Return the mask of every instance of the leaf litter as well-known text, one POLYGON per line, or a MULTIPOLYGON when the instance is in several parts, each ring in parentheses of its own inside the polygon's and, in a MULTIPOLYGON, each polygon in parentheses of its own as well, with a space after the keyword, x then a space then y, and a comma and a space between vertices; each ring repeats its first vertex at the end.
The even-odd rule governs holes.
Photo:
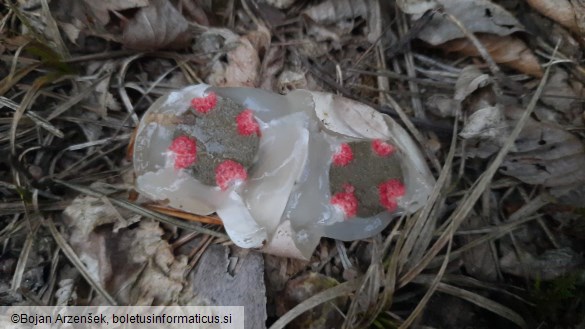
MULTIPOLYGON (((576 288, 583 289, 583 203, 585 196, 583 129, 583 69, 580 64, 581 48, 562 43, 555 53, 558 38, 583 45, 583 5, 578 1, 511 1, 403 0, 390 3, 375 0, 317 1, 176 2, 131 0, 70 2, 24 1, 0 9, 0 148, 5 156, 0 161, 0 241, 5 247, 0 255, 0 301, 6 305, 39 300, 48 305, 153 304, 225 303, 254 289, 255 303, 247 301, 254 322, 245 326, 281 328, 308 309, 297 321, 303 328, 332 320, 331 327, 406 327, 416 319, 419 325, 461 327, 479 323, 486 327, 507 326, 553 328, 571 318, 561 312, 533 312, 534 294, 544 291, 538 286, 571 279, 576 288), (284 93, 297 88, 339 93, 411 122, 405 123, 423 145, 433 143, 432 154, 442 165, 440 184, 425 209, 408 218, 397 219, 378 237, 344 244, 323 239, 310 260, 304 262, 239 250, 223 235, 221 226, 178 221, 179 211, 165 215, 141 206, 152 206, 134 192, 131 165, 124 154, 137 117, 164 93, 201 81, 218 86, 260 87, 284 93), (316 278, 331 285, 307 290, 302 298, 287 298, 285 307, 273 308, 270 302, 309 284, 316 278), (457 309, 464 302, 470 317, 441 318, 442 309, 457 309), (533 32, 543 21, 552 26, 550 36, 533 32), (524 125, 511 142, 518 122, 524 125), (462 127, 453 131, 455 121, 462 127)), ((578 293, 565 301, 567 309, 584 309, 578 293)), ((579 326, 584 318, 568 325, 579 326)))

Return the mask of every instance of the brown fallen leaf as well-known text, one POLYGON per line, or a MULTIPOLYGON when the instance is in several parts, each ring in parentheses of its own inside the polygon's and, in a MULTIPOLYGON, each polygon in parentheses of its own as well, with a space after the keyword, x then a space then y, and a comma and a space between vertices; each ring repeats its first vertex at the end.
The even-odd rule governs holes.
POLYGON ((179 48, 187 46, 191 40, 191 36, 188 30, 189 25, 187 21, 175 7, 167 0, 151 0, 148 7, 141 8, 125 27, 122 36, 122 42, 125 47, 140 50, 152 50, 164 48, 179 48))
MULTIPOLYGON (((537 58, 522 40, 513 36, 500 36, 489 34, 479 34, 477 37, 487 50, 496 63, 502 64, 526 74, 536 77, 541 77, 543 72, 537 58)), ((456 39, 438 46, 448 52, 457 52, 469 56, 478 56, 480 55, 476 47, 467 39, 456 39)))
POLYGON ((585 36, 585 1, 554 0, 526 0, 527 3, 543 15, 548 17, 574 32, 582 36, 585 36))

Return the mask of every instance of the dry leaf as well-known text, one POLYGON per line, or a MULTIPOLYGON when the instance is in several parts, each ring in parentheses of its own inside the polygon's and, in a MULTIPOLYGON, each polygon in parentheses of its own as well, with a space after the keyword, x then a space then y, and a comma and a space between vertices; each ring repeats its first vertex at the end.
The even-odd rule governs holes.
POLYGON ((227 63, 216 58, 212 66, 212 72, 207 79, 210 84, 222 87, 256 87, 259 82, 259 73, 261 65, 259 52, 269 48, 270 36, 268 29, 262 27, 255 31, 251 32, 244 36, 240 37, 227 30, 217 31, 218 34, 225 39, 225 48, 230 49, 227 53, 227 63))
POLYGON ((427 11, 436 8, 438 5, 437 1, 433 0, 397 0, 396 2, 400 9, 407 14, 420 15, 424 14, 427 11))
POLYGON ((515 143, 515 152, 509 154, 502 164, 502 171, 506 174, 517 178, 527 183, 543 185, 549 187, 563 186, 572 183, 585 181, 585 171, 582 170, 585 165, 585 147, 579 139, 559 126, 549 123, 530 121, 523 130, 515 143))
POLYGON ((180 48, 188 45, 191 38, 188 28, 188 23, 178 10, 167 0, 151 0, 150 6, 140 9, 128 23, 123 32, 122 41, 125 47, 140 50, 154 50, 164 48, 180 48))
POLYGON ((504 120, 502 112, 500 107, 496 105, 497 106, 489 106, 478 110, 471 114, 459 135, 464 139, 475 138, 490 138, 495 139, 502 135, 502 127, 504 120))
POLYGON ((286 9, 292 6, 295 2, 295 0, 264 0, 260 1, 270 5, 280 9, 286 9))
POLYGON ((145 7, 149 5, 149 0, 102 0, 98 1, 90 0, 84 0, 87 6, 91 9, 91 13, 99 20, 102 25, 106 25, 110 19, 110 11, 119 11, 128 9, 145 7))
POLYGON ((542 14, 550 18, 574 32, 583 36, 585 35, 585 2, 581 0, 574 1, 564 0, 526 0, 532 7, 542 14))
POLYGON ((308 8, 302 12, 314 21, 324 24, 328 24, 335 23, 344 19, 353 18, 360 16, 366 16, 368 12, 368 5, 367 0, 335 0, 333 1, 329 0, 308 8))
POLYGON ((534 256, 528 252, 524 251, 520 251, 520 257, 514 252, 510 252, 500 259, 500 264, 502 271, 514 275, 528 278, 534 280, 553 280, 561 276, 568 274, 582 266, 584 262, 583 258, 570 248, 564 248, 560 249, 552 249, 545 251, 542 255, 534 256))
MULTIPOLYGON (((502 64, 534 77, 541 77, 543 73, 540 65, 536 57, 523 41, 513 36, 499 36, 486 34, 482 34, 477 36, 480 41, 492 57, 496 63, 502 64)), ((477 49, 468 39, 456 39, 441 45, 441 48, 449 52, 457 52, 469 56, 479 56, 477 49)))
MULTIPOLYGON (((128 215, 123 211, 92 197, 79 197, 63 212, 64 220, 69 230, 69 243, 94 278, 112 295, 122 304, 142 305, 183 303, 182 298, 191 298, 184 292, 185 284, 183 279, 189 266, 184 256, 175 257, 168 242, 162 239, 163 231, 157 222, 143 220, 137 228, 130 229, 118 227, 117 233, 107 224, 123 222, 123 226, 130 224, 133 220, 125 220, 121 215, 128 215)), ((98 298, 92 302, 98 304, 106 302, 98 298)))
MULTIPOLYGON (((438 3, 444 7, 444 11, 454 16, 472 33, 486 33, 505 36, 515 32, 524 30, 523 26, 518 22, 516 18, 502 7, 487 0, 437 0, 438 3)), ((419 33, 418 37, 426 42, 436 46, 455 39, 463 38, 464 34, 455 24, 449 21, 443 15, 434 15, 431 21, 419 33)), ((423 4, 427 2, 423 0, 423 4)))
POLYGON ((573 109, 576 109, 575 102, 579 97, 569 83, 569 74, 564 70, 556 67, 553 71, 544 88, 541 100, 544 103, 552 107, 558 111, 569 115, 572 117, 575 115, 570 115, 573 109), (552 97, 548 97, 544 95, 552 95, 552 97))
POLYGON ((474 66, 470 65, 465 67, 461 72, 456 82, 454 100, 458 101, 462 101, 470 95, 477 90, 486 86, 492 82, 491 77, 487 74, 482 74, 482 72, 474 66))
POLYGON ((313 21, 323 25, 330 25, 335 24, 337 28, 335 32, 329 31, 321 26, 310 25, 310 29, 316 35, 328 35, 327 39, 337 39, 341 36, 351 32, 356 23, 351 20, 360 17, 364 18, 368 24, 368 33, 367 38, 369 42, 373 43, 377 41, 382 33, 384 20, 383 16, 381 13, 380 3, 376 0, 330 0, 322 2, 303 11, 303 13, 313 21))

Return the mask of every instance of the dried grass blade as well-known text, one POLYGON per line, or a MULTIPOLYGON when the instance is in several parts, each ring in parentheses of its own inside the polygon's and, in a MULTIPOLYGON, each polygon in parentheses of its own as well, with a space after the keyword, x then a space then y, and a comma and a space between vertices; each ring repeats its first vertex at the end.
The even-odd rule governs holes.
POLYGON ((19 257, 13 277, 11 284, 11 290, 16 291, 21 285, 21 284, 29 257, 30 253, 32 249, 33 243, 36 239, 36 236, 39 226, 37 221, 36 224, 28 234, 21 251, 19 257))
MULTIPOLYGON (((28 111, 23 114, 31 119, 36 124, 50 133, 60 138, 64 138, 64 133, 60 130, 34 112, 28 111)), ((0 106, 4 106, 16 111, 18 110, 19 105, 11 100, 0 95, 0 106)))
MULTIPOLYGON (((480 307, 499 315, 500 316, 509 320, 522 328, 527 328, 527 324, 523 318, 519 314, 507 307, 492 300, 467 290, 443 283, 439 283, 437 287, 438 291, 458 297, 474 304, 480 307)), ((428 285, 431 278, 424 276, 419 276, 412 281, 416 283, 428 285)))

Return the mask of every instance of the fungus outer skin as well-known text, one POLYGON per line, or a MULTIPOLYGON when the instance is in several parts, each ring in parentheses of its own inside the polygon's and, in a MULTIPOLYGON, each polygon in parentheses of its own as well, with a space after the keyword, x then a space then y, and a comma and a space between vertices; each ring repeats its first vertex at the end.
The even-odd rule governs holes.
POLYGON ((168 114, 179 115, 188 109, 191 99, 204 96, 211 92, 231 99, 254 111, 262 135, 255 165, 248 173, 248 179, 223 188, 203 185, 183 170, 174 170, 165 159, 165 153, 173 139, 173 125, 155 124, 143 119, 138 129, 134 158, 137 176, 137 190, 154 199, 169 200, 169 206, 197 214, 209 214, 215 210, 224 222, 227 232, 238 246, 258 248, 283 232, 288 232, 300 254, 305 258, 309 258, 322 235, 343 240, 363 239, 376 234, 386 227, 393 217, 420 208, 428 196, 434 181, 419 150, 408 134, 391 119, 362 104, 343 101, 336 95, 298 90, 282 96, 258 89, 244 88, 210 88, 206 85, 195 85, 162 97, 145 114, 168 114), (327 168, 331 165, 336 148, 341 144, 355 140, 390 141, 393 148, 390 153, 383 143, 377 153, 382 156, 397 152, 404 161, 404 184, 407 188, 404 197, 398 198, 395 211, 382 213, 366 218, 355 217, 345 221, 346 215, 331 203, 327 168), (287 122, 292 132, 282 134, 282 138, 288 140, 288 145, 275 141, 270 129, 283 133, 283 127, 278 127, 278 122, 287 122), (274 193, 275 202, 265 201, 274 193))

